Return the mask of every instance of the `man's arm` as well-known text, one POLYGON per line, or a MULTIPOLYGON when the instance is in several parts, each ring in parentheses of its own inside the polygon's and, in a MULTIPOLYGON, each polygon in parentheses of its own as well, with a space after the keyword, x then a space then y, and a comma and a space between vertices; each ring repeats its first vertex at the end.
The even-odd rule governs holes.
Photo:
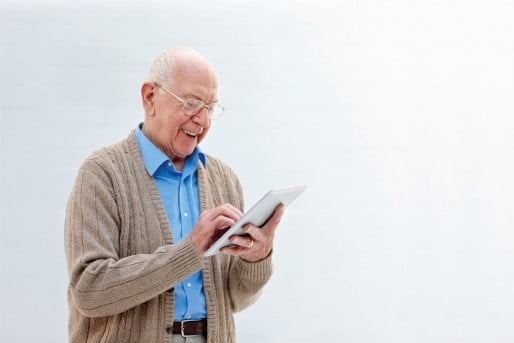
POLYGON ((233 312, 238 312, 245 309, 257 301, 261 294, 262 289, 272 276, 273 271, 273 267, 271 255, 265 259, 254 263, 245 261, 238 257, 230 257, 232 261, 229 273, 229 278, 228 283, 231 302, 233 312))
POLYGON ((72 301, 80 312, 89 317, 107 316, 123 312, 161 294, 185 278, 201 268, 201 261, 197 256, 191 239, 187 238, 175 245, 165 245, 148 254, 139 254, 120 258, 120 211, 111 181, 106 173, 101 173, 101 168, 91 169, 83 167, 80 171, 70 197, 67 209, 65 227, 65 243, 69 277, 69 289, 72 301))

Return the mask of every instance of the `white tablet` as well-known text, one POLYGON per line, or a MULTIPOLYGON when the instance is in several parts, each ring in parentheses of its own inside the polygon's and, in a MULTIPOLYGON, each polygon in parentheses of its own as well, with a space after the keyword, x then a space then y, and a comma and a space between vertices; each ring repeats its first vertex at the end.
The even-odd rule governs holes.
POLYGON ((281 203, 287 206, 301 194, 306 188, 306 186, 298 186, 272 190, 268 191, 253 207, 242 216, 238 222, 231 227, 205 252, 204 257, 212 256, 218 253, 220 249, 231 244, 228 239, 232 236, 245 234, 242 229, 243 225, 250 223, 259 227, 265 224, 267 220, 271 217, 276 207, 281 203))

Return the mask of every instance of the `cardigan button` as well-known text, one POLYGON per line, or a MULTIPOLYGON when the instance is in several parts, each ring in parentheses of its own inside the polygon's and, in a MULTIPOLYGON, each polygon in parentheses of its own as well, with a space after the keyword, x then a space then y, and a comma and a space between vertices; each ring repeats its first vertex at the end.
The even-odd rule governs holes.
POLYGON ((171 335, 173 330, 173 327, 172 326, 168 326, 167 328, 166 326, 166 332, 171 335))

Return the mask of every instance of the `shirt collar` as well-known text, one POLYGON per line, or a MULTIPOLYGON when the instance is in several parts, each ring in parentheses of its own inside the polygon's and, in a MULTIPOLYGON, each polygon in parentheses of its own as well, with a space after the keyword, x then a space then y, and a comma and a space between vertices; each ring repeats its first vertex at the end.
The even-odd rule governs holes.
MULTIPOLYGON (((135 132, 135 136, 141 151, 143 161, 149 174, 153 176, 163 163, 170 161, 170 159, 147 138, 143 133, 141 129, 144 123, 140 123, 136 128, 135 132)), ((206 162, 205 156, 198 145, 191 154, 187 157, 184 166, 184 173, 189 173, 195 171, 199 162, 201 162, 205 168, 206 162)))

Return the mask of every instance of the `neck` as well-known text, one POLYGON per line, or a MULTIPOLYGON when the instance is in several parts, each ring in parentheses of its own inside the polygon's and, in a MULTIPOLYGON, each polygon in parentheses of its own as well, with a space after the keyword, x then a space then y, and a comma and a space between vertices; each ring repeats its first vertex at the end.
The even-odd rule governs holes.
POLYGON ((143 124, 142 131, 146 138, 149 140, 160 150, 171 160, 174 165, 175 170, 179 172, 182 172, 184 166, 185 160, 186 159, 176 157, 174 154, 163 146, 159 144, 159 143, 154 137, 151 133, 151 131, 146 124, 143 124))

